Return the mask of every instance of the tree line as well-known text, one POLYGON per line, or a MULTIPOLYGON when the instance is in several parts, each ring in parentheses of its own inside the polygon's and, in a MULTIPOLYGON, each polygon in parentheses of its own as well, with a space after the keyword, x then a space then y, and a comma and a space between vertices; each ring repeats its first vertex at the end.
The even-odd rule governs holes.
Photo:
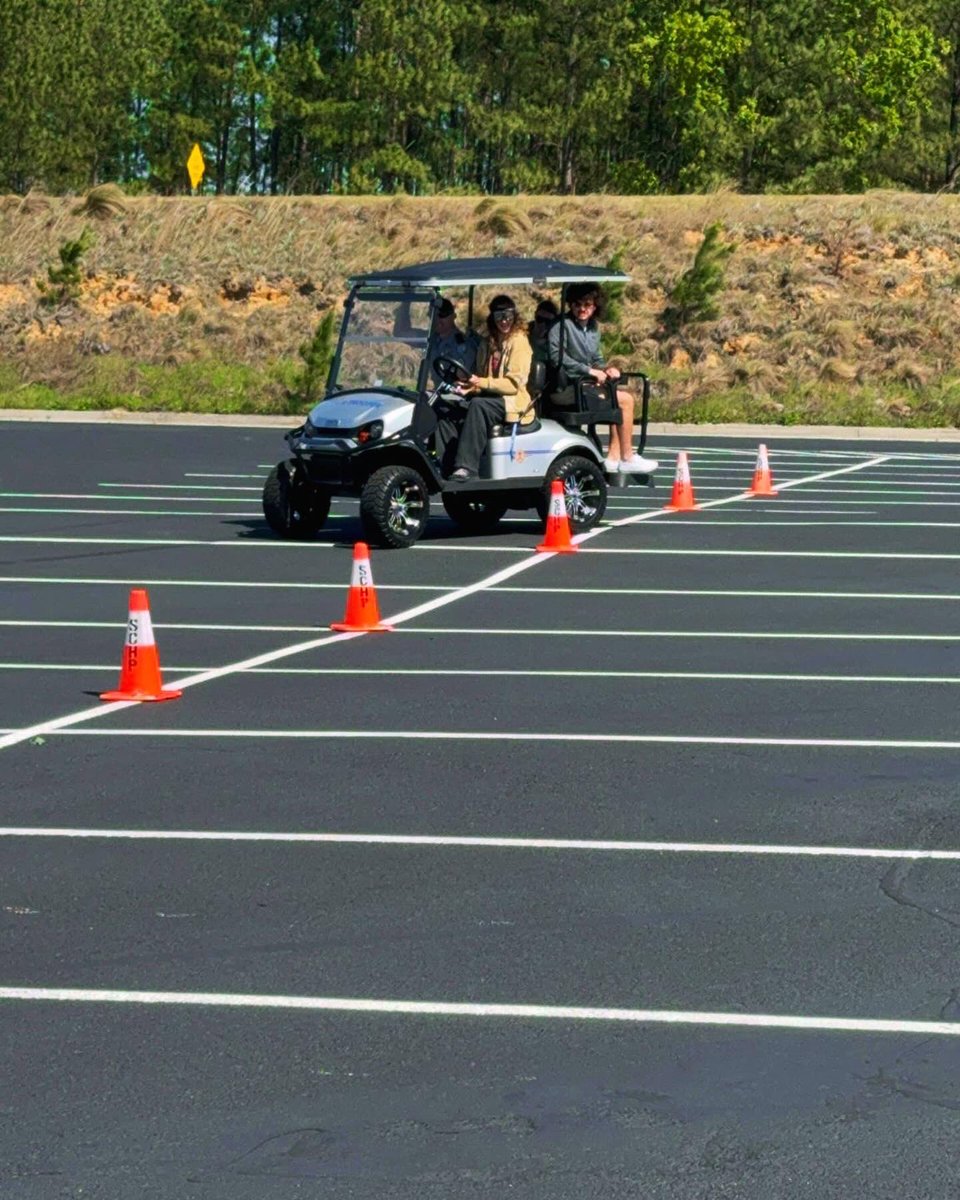
POLYGON ((954 187, 960 164, 960 5, 950 0, 439 0, 157 0, 3 0, 0 4, 0 190, 68 192, 115 180, 129 189, 171 194, 190 189, 184 161, 198 142, 208 163, 204 189, 221 193, 623 193, 685 193, 727 187, 747 192, 840 192, 882 186, 932 191, 954 187))

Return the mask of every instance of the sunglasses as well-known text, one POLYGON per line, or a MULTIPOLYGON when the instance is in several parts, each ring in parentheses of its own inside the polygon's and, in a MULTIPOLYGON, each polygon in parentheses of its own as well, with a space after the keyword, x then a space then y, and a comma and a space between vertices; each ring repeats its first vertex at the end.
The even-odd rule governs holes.
POLYGON ((511 308, 509 309, 505 308, 492 310, 492 315, 495 321, 512 320, 516 318, 516 310, 511 308))

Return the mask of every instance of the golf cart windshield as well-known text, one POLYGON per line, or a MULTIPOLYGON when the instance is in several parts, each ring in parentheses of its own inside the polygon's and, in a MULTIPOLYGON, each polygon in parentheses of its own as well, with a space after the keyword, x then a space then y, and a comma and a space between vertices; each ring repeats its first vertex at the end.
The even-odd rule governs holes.
POLYGON ((361 289, 356 295, 346 316, 334 375, 330 381, 330 390, 387 389, 417 394, 421 366, 427 349, 432 315, 432 295, 421 293, 412 297, 400 291, 392 293, 381 291, 365 295, 361 289))

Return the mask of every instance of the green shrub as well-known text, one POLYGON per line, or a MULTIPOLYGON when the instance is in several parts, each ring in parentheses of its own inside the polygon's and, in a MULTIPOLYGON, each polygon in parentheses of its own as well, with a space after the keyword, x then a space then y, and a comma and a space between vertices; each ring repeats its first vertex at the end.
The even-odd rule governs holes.
POLYGON ((81 261, 84 254, 92 245, 94 240, 88 229, 84 228, 78 239, 65 241, 59 248, 60 265, 47 267, 47 281, 37 280, 37 285, 41 292, 41 303, 48 307, 54 308, 75 303, 79 297, 82 277, 81 272, 81 261))
POLYGON ((330 308, 320 320, 311 339, 300 346, 299 353, 304 365, 303 369, 295 379, 293 391, 295 398, 301 402, 303 406, 310 408, 323 398, 327 378, 334 353, 334 328, 336 315, 334 309, 330 308))
POLYGON ((679 334, 684 327, 692 323, 713 320, 720 314, 716 299, 724 284, 726 261, 735 249, 733 243, 723 243, 720 239, 723 224, 717 220, 708 226, 691 267, 683 273, 668 294, 668 303, 661 314, 661 322, 666 336, 679 334))

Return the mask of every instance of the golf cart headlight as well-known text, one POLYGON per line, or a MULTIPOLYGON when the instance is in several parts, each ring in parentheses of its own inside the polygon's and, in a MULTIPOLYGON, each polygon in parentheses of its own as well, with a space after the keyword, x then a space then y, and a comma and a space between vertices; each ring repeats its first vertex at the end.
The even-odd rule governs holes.
POLYGON ((383 420, 377 420, 360 427, 357 433, 357 441, 361 444, 367 444, 377 440, 382 436, 383 430, 383 420))

